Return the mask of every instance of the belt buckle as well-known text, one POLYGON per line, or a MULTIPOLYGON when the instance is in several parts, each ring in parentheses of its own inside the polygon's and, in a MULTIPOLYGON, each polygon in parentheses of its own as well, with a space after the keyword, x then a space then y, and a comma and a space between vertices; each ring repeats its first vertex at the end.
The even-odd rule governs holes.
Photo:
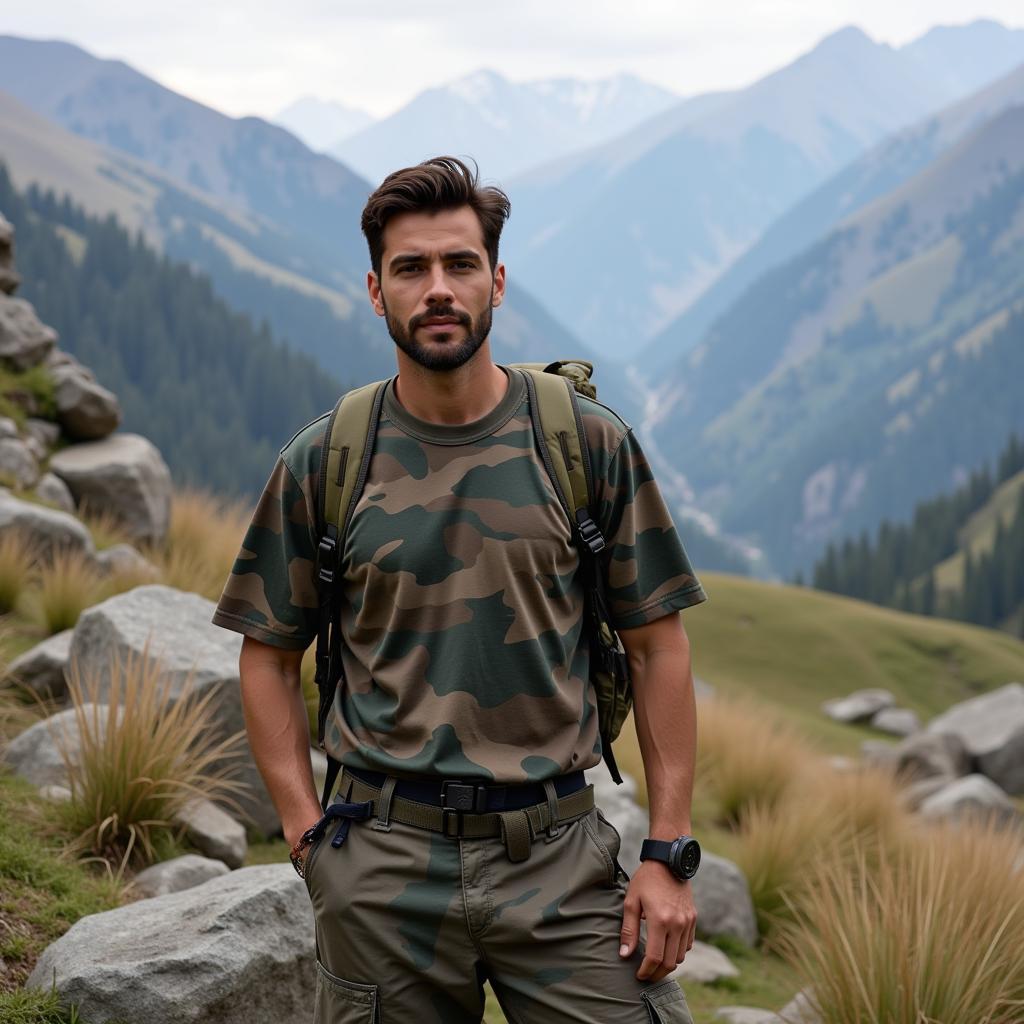
POLYGON ((466 813, 482 813, 486 812, 487 790, 484 784, 463 782, 459 780, 445 780, 441 785, 442 834, 450 838, 458 838, 462 836, 462 815, 466 813), (454 819, 455 825, 454 832, 449 825, 454 819))

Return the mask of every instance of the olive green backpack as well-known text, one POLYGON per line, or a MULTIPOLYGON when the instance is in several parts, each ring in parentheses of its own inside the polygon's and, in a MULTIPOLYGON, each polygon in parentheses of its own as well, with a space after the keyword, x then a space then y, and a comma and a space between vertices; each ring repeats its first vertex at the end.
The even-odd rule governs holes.
MULTIPOLYGON (((511 364, 524 372, 536 445, 570 525, 579 552, 585 584, 587 629, 591 646, 591 677, 597 694, 599 726, 605 760, 616 784, 623 782, 611 748, 633 704, 627 658, 611 622, 599 556, 606 543, 589 510, 594 491, 592 465, 576 393, 596 399, 596 390, 591 382, 592 364, 581 360, 565 360, 545 364, 511 364)), ((339 605, 336 582, 345 535, 366 481, 387 381, 376 381, 341 396, 328 421, 319 470, 317 581, 320 609, 316 653, 316 682, 319 690, 318 745, 324 750, 325 725, 342 673, 339 605)), ((325 809, 341 764, 328 754, 328 771, 322 801, 325 809)))

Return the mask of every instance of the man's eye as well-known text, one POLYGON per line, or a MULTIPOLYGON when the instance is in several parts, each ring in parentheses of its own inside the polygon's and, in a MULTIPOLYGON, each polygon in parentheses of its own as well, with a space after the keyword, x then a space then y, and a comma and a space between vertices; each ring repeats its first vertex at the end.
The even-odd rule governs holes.
POLYGON ((451 265, 452 269, 470 270, 474 268, 474 264, 468 261, 456 261, 451 265))
POLYGON ((405 264, 398 268, 397 273, 404 274, 418 271, 421 268, 417 265, 405 264))

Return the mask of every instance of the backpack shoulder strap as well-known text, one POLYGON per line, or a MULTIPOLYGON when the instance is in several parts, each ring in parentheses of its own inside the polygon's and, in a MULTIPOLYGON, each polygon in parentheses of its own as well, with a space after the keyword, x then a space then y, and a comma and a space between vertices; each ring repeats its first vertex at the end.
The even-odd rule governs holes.
POLYGON ((529 406, 538 448, 562 505, 571 523, 578 524, 581 511, 588 516, 593 493, 593 483, 589 449, 574 388, 568 379, 543 369, 521 365, 517 368, 524 374, 529 395, 529 406))
POLYGON ((339 399, 329 419, 321 453, 318 504, 318 535, 322 540, 331 525, 337 529, 339 538, 343 537, 365 481, 374 444, 381 406, 388 381, 378 381, 348 392, 339 399))

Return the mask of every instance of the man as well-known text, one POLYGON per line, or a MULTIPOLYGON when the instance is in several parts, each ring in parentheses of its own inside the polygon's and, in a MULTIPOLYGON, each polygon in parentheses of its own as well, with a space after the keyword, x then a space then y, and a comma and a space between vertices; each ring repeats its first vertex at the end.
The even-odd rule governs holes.
MULTIPOLYGON (((484 979, 489 980, 511 1024, 691 1022, 680 988, 668 975, 692 946, 696 919, 690 887, 661 860, 645 860, 628 882, 616 859, 620 837, 596 809, 581 773, 601 759, 575 539, 534 443, 524 374, 494 364, 488 342, 493 310, 503 302, 506 277, 497 248, 509 201, 454 158, 439 158, 391 174, 368 200, 361 223, 370 248, 369 299, 397 345, 398 375, 387 385, 368 474, 344 540, 340 569, 343 672, 324 745, 344 765, 336 808, 347 817, 323 817, 313 783, 299 662, 317 632, 315 515, 327 415, 304 427, 281 451, 213 620, 245 634, 240 661, 242 694, 250 745, 308 885, 316 919, 318 974, 315 1016, 318 1022, 424 1021, 455 1024, 481 1021, 484 979), (451 795, 468 787, 473 811, 451 811, 451 795), (498 831, 467 838, 486 818, 498 831)), ((652 839, 668 842, 689 834, 696 717, 688 646, 678 611, 704 599, 642 452, 628 427, 605 406, 580 398, 594 473, 593 514, 607 542, 602 564, 611 610, 632 670, 635 721, 647 779, 652 839)))

